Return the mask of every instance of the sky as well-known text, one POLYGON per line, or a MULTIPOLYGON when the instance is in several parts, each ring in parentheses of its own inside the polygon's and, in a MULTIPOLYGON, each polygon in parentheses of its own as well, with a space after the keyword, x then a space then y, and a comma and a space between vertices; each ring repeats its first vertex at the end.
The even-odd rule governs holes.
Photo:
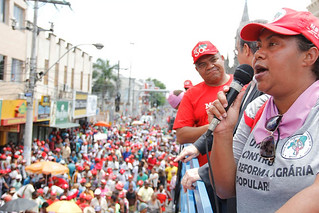
MULTIPOLYGON (((140 79, 155 78, 165 84, 168 90, 183 89, 183 82, 190 79, 194 85, 202 81, 192 62, 191 51, 198 41, 208 40, 212 42, 224 56, 233 59, 233 52, 235 45, 235 34, 243 13, 245 0, 140 0, 65 0, 71 4, 71 9, 67 6, 54 6, 50 4, 39 3, 38 25, 43 28, 50 28, 49 22, 54 22, 54 34, 58 37, 73 45, 93 43, 102 43, 105 47, 99 51, 89 44, 79 47, 93 57, 93 63, 99 58, 110 61, 112 65, 120 63, 120 75, 140 79)), ((248 6, 248 12, 250 20, 259 19, 271 20, 275 13, 284 7, 305 11, 311 0, 247 0, 248 6)), ((28 19, 32 21, 33 2, 28 0, 29 12, 28 19)))

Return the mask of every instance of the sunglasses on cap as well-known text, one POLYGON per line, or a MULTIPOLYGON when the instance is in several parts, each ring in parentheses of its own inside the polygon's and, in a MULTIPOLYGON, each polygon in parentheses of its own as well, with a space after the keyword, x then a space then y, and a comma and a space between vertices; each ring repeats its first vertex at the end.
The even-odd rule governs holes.
POLYGON ((280 138, 280 133, 278 128, 279 126, 279 124, 283 116, 279 114, 280 115, 277 115, 268 119, 265 124, 265 128, 270 132, 270 136, 266 137, 260 144, 260 156, 271 161, 272 162, 274 161, 277 144, 280 138), (275 142, 274 133, 277 129, 278 133, 278 137, 276 143, 275 142))

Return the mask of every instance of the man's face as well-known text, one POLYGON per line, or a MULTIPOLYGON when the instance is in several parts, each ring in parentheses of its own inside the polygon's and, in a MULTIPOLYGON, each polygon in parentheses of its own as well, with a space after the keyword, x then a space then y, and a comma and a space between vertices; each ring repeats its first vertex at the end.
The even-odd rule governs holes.
POLYGON ((218 86, 224 83, 225 72, 224 65, 224 58, 218 53, 214 55, 205 55, 199 58, 196 63, 195 66, 196 69, 199 73, 207 85, 212 86, 218 86))

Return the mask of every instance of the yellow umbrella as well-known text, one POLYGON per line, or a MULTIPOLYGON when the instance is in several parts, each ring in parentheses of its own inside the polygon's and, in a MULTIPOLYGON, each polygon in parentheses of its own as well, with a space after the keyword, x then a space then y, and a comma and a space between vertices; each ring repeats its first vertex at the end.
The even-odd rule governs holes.
POLYGON ((64 213, 68 212, 69 213, 82 213, 82 211, 80 207, 73 201, 58 201, 51 204, 51 205, 46 208, 47 212, 64 213))
POLYGON ((28 166, 24 169, 28 172, 40 174, 40 173, 48 175, 49 174, 55 175, 62 174, 70 172, 69 171, 68 167, 65 166, 59 163, 58 163, 51 161, 40 161, 42 162, 35 163, 28 166))

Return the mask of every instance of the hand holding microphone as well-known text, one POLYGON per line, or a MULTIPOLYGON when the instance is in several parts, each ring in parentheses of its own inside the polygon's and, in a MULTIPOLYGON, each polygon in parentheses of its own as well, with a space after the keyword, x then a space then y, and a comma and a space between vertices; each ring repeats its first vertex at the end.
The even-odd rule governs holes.
MULTIPOLYGON (((247 84, 252 80, 254 72, 253 68, 249 65, 245 64, 241 64, 243 65, 238 66, 234 74, 234 79, 230 86, 228 92, 227 90, 219 92, 217 97, 219 98, 213 102, 213 106, 208 110, 209 114, 215 115, 214 116, 214 117, 210 123, 208 130, 205 135, 208 136, 212 133, 223 118, 226 117, 226 112, 227 112, 229 108, 235 100, 241 90, 243 86, 247 84), (225 92, 227 92, 226 96, 225 97, 225 92)), ((239 111, 239 105, 238 107, 237 111, 238 109, 239 111)))

